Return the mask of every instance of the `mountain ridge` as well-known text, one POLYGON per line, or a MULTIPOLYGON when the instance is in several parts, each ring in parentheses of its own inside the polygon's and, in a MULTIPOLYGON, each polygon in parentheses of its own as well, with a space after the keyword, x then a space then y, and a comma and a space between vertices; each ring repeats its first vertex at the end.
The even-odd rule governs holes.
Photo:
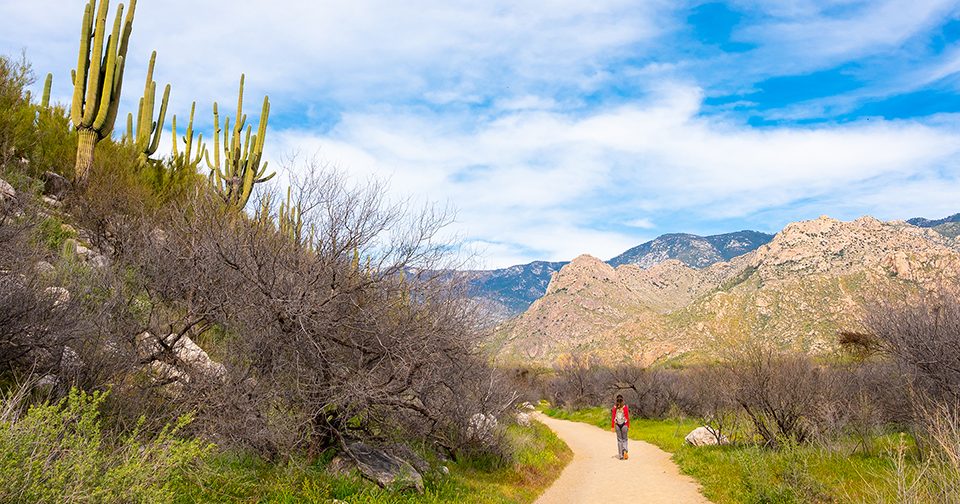
POLYGON ((823 217, 789 224, 768 243, 751 252, 701 269, 690 268, 679 261, 666 261, 646 270, 630 264, 613 268, 595 258, 581 256, 559 271, 549 286, 547 293, 517 318, 502 325, 493 343, 502 362, 520 362, 550 365, 560 354, 593 353, 606 362, 632 361, 697 352, 750 335, 815 353, 831 350, 838 329, 857 327, 859 315, 874 294, 930 288, 945 285, 956 287, 960 262, 960 248, 955 239, 902 221, 882 222, 869 216, 847 222, 823 217))

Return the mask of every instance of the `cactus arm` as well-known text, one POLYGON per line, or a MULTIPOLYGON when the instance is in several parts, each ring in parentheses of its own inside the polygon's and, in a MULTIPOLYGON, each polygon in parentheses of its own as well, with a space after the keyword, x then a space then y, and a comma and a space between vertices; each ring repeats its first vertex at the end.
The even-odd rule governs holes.
POLYGON ((171 136, 172 134, 172 156, 175 160, 178 156, 178 139, 177 132, 176 113, 172 117, 171 136))
POLYGON ((101 81, 103 77, 102 71, 106 20, 109 7, 109 0, 101 0, 96 16, 96 23, 93 34, 93 45, 90 57, 90 67, 88 71, 88 78, 86 88, 86 95, 83 110, 81 125, 86 128, 90 128, 93 124, 98 106, 100 102, 101 81))
POLYGON ((133 118, 132 113, 128 113, 126 123, 126 133, 122 135, 121 140, 122 143, 134 143, 133 130, 133 118))
POLYGON ((111 101, 108 110, 107 116, 102 126, 101 135, 105 138, 110 136, 114 128, 117 115, 119 111, 120 95, 122 87, 123 75, 125 64, 125 57, 118 55, 117 62, 117 67, 113 93, 115 99, 111 101))
POLYGON ((171 88, 170 84, 166 84, 161 103, 158 119, 155 127, 153 140, 149 148, 151 154, 155 153, 159 147, 160 140, 162 135, 164 122, 171 88))
POLYGON ((49 106, 50 97, 52 85, 52 80, 53 76, 52 73, 48 73, 45 79, 40 105, 42 109, 47 109, 49 106))
MULTIPOLYGON (((102 88, 100 91, 100 103, 106 104, 113 104, 113 95, 116 90, 116 71, 118 70, 117 49, 121 33, 121 25, 123 10, 122 3, 118 8, 114 23, 112 34, 108 38, 106 59, 102 88)), ((92 126, 97 130, 103 130, 109 115, 111 106, 100 106, 92 126)))
POLYGON ((86 79, 88 71, 89 57, 89 51, 92 27, 93 5, 93 0, 90 0, 85 7, 81 30, 80 45, 78 53, 78 62, 77 67, 72 73, 72 77, 74 84, 74 91, 71 112, 71 120, 75 125, 79 125, 82 120, 86 79))

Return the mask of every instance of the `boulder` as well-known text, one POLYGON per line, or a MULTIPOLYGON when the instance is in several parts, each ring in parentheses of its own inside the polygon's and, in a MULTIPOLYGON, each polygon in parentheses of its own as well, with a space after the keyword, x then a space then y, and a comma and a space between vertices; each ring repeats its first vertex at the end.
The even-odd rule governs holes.
POLYGON ((495 434, 498 423, 496 417, 491 414, 483 413, 477 413, 472 415, 468 423, 467 436, 484 442, 492 442, 495 434))
POLYGON ((348 445, 348 450, 357 463, 358 468, 364 477, 385 488, 389 487, 400 490, 415 490, 419 493, 423 492, 423 480, 421 475, 412 465, 407 462, 361 442, 357 442, 348 445))
POLYGON ((519 412, 516 416, 516 420, 518 424, 522 426, 527 427, 531 425, 531 414, 527 412, 519 412))
POLYGON ((430 471, 430 465, 421 456, 408 446, 404 444, 392 445, 388 450, 390 454, 395 456, 410 463, 416 470, 422 474, 430 471))
POLYGON ((13 187, 9 183, 2 179, 0 179, 0 203, 6 202, 6 201, 14 199, 16 196, 16 192, 13 187))
POLYGON ((728 444, 729 442, 727 438, 721 434, 719 437, 719 442, 714 430, 711 427, 701 426, 690 432, 685 438, 686 443, 696 447, 703 446, 707 446, 721 444, 728 444))
POLYGON ((44 183, 43 193, 51 198, 60 199, 70 190, 71 186, 70 182, 64 177, 50 171, 45 171, 41 177, 41 178, 44 183))

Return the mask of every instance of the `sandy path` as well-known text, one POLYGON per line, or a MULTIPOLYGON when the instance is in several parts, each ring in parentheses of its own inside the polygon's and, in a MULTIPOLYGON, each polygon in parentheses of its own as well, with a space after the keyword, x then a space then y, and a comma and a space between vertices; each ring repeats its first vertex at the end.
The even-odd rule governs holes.
POLYGON ((554 419, 538 413, 537 419, 552 429, 573 450, 574 458, 550 488, 537 500, 536 504, 574 503, 578 504, 643 503, 647 504, 666 503, 710 503, 699 492, 699 487, 693 479, 680 473, 669 454, 648 443, 630 439, 629 444, 629 460, 621 461, 616 457, 616 438, 612 430, 605 431, 597 427, 583 423, 554 419))

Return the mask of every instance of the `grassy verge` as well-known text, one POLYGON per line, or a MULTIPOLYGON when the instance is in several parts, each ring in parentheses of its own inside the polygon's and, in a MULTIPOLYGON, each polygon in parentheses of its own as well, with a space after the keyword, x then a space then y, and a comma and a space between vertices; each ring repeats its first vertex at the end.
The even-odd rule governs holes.
POLYGON ((335 499, 347 502, 380 503, 451 503, 456 502, 497 503, 530 503, 557 477, 572 455, 568 447, 551 431, 535 421, 530 427, 512 426, 507 430, 508 441, 513 449, 512 463, 504 464, 486 460, 468 460, 447 464, 450 475, 435 473, 424 475, 425 493, 421 495, 383 490, 355 475, 336 477, 325 472, 326 459, 314 464, 292 460, 282 465, 271 464, 254 457, 231 454, 219 454, 206 461, 202 468, 179 490, 179 502, 329 502, 335 499))
MULTIPOLYGON (((876 438, 871 454, 855 451, 855 443, 841 440, 828 446, 816 445, 792 446, 777 451, 749 445, 695 448, 684 444, 683 437, 701 424, 691 419, 674 420, 632 419, 629 438, 651 443, 670 453, 682 472, 695 478, 701 485, 705 496, 718 503, 892 502, 896 501, 896 467, 894 454, 901 438, 895 434, 876 438)), ((551 417, 583 422, 609 430, 609 411, 604 408, 594 408, 569 412, 561 409, 547 408, 543 412, 551 417)), ((916 471, 917 467, 909 467, 914 457, 907 456, 908 471, 916 471)))

